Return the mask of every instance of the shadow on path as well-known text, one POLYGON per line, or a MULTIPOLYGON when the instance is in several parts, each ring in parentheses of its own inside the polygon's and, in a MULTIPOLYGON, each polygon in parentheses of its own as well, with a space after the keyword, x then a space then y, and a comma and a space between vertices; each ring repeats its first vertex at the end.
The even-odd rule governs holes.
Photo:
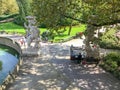
POLYGON ((120 81, 115 78, 110 74, 106 72, 102 69, 100 67, 92 68, 86 68, 82 66, 70 61, 69 58, 69 47, 65 46, 61 46, 60 44, 51 44, 49 45, 43 46, 42 51, 42 55, 38 57, 24 57, 24 61, 19 74, 15 81, 16 82, 11 83, 11 85, 6 89, 9 90, 119 90, 120 86, 120 81))
POLYGON ((120 86, 120 81, 118 80, 110 74, 106 72, 102 69, 100 67, 92 68, 88 68, 84 67, 81 65, 77 65, 76 63, 72 62, 71 61, 67 59, 68 60, 64 59, 56 59, 51 61, 56 68, 61 71, 61 73, 65 75, 65 76, 69 78, 73 85, 77 86, 82 90, 119 90, 120 86))

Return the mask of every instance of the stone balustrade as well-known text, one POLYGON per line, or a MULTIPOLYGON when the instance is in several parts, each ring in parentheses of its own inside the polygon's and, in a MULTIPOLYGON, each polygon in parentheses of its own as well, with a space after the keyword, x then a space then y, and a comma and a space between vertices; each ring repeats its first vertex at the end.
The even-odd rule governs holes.
POLYGON ((9 72, 8 76, 6 77, 2 84, 1 86, 0 84, 0 90, 5 90, 8 84, 14 81, 19 71, 20 67, 22 64, 22 57, 21 59, 22 52, 21 48, 18 43, 13 40, 9 38, 4 37, 0 37, 0 44, 8 46, 14 49, 18 52, 20 56, 19 59, 20 59, 12 72, 9 72))

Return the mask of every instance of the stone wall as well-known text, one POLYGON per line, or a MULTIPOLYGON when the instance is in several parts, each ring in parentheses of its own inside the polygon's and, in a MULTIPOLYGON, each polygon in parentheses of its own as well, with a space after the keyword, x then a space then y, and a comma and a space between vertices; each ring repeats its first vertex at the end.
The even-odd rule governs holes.
POLYGON ((19 59, 20 57, 20 59, 17 64, 13 71, 14 72, 9 72, 9 74, 3 82, 1 86, 0 84, 0 90, 5 90, 8 84, 13 82, 15 79, 19 71, 20 67, 22 64, 22 57, 21 59, 22 52, 21 48, 18 43, 11 39, 4 37, 0 37, 0 44, 2 44, 10 47, 15 49, 20 55, 19 59))
POLYGON ((0 44, 1 44, 14 48, 21 56, 22 52, 20 45, 15 41, 9 38, 4 37, 0 37, 0 44))

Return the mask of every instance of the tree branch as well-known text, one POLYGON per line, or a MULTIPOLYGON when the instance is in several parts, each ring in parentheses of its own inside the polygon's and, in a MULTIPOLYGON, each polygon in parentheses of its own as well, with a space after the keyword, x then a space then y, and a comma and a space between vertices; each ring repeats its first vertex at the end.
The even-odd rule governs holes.
POLYGON ((101 26, 107 25, 111 25, 115 24, 120 23, 120 20, 114 20, 110 22, 107 22, 99 24, 91 24, 98 27, 101 26))
POLYGON ((70 19, 75 20, 82 23, 86 23, 86 22, 80 19, 72 17, 72 16, 65 15, 61 15, 63 16, 70 19))
POLYGON ((15 18, 11 18, 7 19, 0 21, 0 23, 4 23, 13 21, 14 19, 15 18))
MULTIPOLYGON (((120 20, 114 20, 110 22, 106 22, 99 24, 95 23, 91 25, 96 26, 98 26, 96 27, 107 25, 111 25, 115 24, 120 23, 120 20)), ((83 20, 76 18, 66 15, 63 15, 64 17, 72 19, 82 23, 91 24, 91 23, 83 21, 83 20)))

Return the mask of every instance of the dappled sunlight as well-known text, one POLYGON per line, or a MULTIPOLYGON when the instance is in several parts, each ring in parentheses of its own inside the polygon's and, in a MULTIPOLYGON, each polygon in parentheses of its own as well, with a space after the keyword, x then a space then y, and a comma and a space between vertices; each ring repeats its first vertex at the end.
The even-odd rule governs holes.
POLYGON ((61 88, 63 87, 60 87, 64 85, 64 81, 62 81, 60 80, 59 82, 58 78, 60 77, 58 73, 58 76, 57 73, 55 69, 50 67, 52 66, 47 62, 46 61, 46 60, 41 62, 39 59, 36 61, 40 62, 39 61, 42 63, 39 63, 39 65, 34 62, 31 63, 32 65, 34 67, 30 68, 30 69, 34 69, 32 68, 35 67, 37 67, 37 69, 36 73, 31 73, 33 72, 29 71, 30 73, 29 74, 30 77, 27 76, 25 77, 27 78, 22 78, 23 81, 21 83, 22 85, 26 84, 30 85, 28 84, 31 84, 35 79, 36 78, 40 77, 38 78, 40 79, 36 79, 36 82, 34 83, 36 83, 34 87, 32 84, 31 88, 33 88, 33 89, 38 87, 39 89, 40 87, 45 89, 46 87, 46 90, 50 89, 48 88, 52 89, 63 90, 61 88), (33 81, 33 78, 30 78, 31 77, 34 77, 34 79, 33 81), (26 80, 26 81, 23 80, 27 79, 26 80), (28 79, 30 80, 27 80, 28 79), (56 85, 57 84, 59 85, 56 85), (38 86, 39 85, 41 86, 38 86))
POLYGON ((111 75, 98 66, 96 67, 93 65, 84 66, 80 64, 78 64, 74 61, 71 61, 69 57, 70 55, 69 49, 70 47, 66 45, 62 45, 61 43, 52 44, 48 43, 43 45, 42 46, 41 51, 41 55, 37 57, 24 57, 23 59, 24 62, 20 71, 20 73, 16 80, 14 84, 14 87, 10 87, 9 90, 14 90, 17 88, 21 88, 17 90, 119 90, 120 86, 119 88, 120 81, 119 81, 111 75), (19 87, 18 85, 19 83, 19 87))
MULTIPOLYGON (((64 75, 69 77, 69 78, 73 83, 74 84, 79 86, 79 88, 81 88, 83 90, 110 90, 108 89, 112 90, 110 89, 111 87, 112 89, 113 90, 119 90, 119 86, 117 82, 116 84, 116 79, 111 75, 107 73, 102 69, 98 67, 94 68, 88 68, 84 67, 81 65, 77 65, 77 64, 65 59, 59 59, 55 60, 52 60, 54 66, 58 68, 57 69, 61 71, 61 73, 65 74, 64 75), (113 79, 113 77, 115 81, 109 81, 107 80, 113 79)), ((120 85, 120 82, 119 83, 120 85)))
MULTIPOLYGON (((62 74, 63 72, 63 75, 67 76, 71 80, 73 85, 77 85, 80 89, 85 90, 110 90, 108 89, 113 88, 113 90, 116 89, 114 90, 119 90, 119 88, 118 83, 114 83, 114 84, 113 86, 113 82, 106 81, 112 78, 115 78, 113 77, 109 74, 105 72, 102 68, 98 67, 95 67, 94 69, 93 65, 89 65, 86 67, 83 66, 69 60, 69 58, 65 58, 65 57, 61 55, 60 57, 59 53, 60 53, 59 51, 56 55, 56 56, 55 60, 53 57, 51 60, 52 63, 58 71, 59 69, 62 74), (109 77, 106 76, 110 75, 109 76, 109 77)), ((65 53, 66 55, 68 54, 66 53, 65 53)), ((69 55, 69 52, 68 53, 69 55)), ((120 85, 120 82, 119 83, 120 85)))

